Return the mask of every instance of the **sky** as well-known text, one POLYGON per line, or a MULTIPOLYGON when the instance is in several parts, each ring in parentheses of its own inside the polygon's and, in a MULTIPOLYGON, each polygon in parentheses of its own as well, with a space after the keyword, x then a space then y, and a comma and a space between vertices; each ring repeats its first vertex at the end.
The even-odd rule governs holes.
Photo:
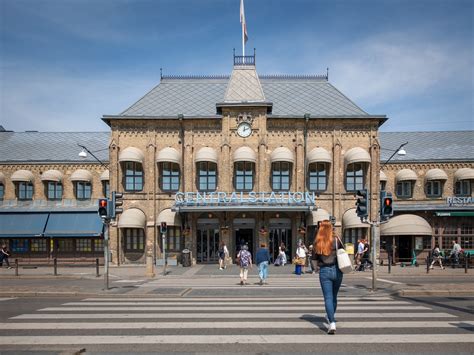
MULTIPOLYGON (((0 123, 6 130, 71 131, 108 131, 109 127, 101 120, 102 115, 120 114, 160 82, 160 67, 164 74, 230 74, 232 69, 232 51, 241 52, 240 0, 0 0, 0 123)), ((324 74, 329 67, 329 81, 369 114, 386 114, 389 118, 380 131, 436 131, 473 130, 474 48, 473 18, 474 2, 470 0, 244 0, 248 33, 247 52, 256 48, 257 73, 262 74, 324 74)))

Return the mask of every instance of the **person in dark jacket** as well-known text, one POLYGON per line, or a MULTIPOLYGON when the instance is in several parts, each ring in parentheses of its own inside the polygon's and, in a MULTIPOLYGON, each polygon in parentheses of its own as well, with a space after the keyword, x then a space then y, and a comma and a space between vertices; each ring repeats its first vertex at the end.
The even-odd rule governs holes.
POLYGON ((262 285, 267 283, 268 271, 268 267, 270 260, 270 255, 269 251, 266 247, 266 243, 262 243, 260 248, 257 251, 255 257, 255 261, 258 267, 260 280, 259 284, 262 285))

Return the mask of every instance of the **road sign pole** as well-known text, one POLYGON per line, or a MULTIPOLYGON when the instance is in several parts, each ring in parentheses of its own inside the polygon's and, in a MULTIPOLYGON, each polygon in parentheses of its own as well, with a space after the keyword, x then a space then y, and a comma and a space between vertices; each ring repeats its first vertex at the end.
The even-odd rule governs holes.
POLYGON ((166 276, 167 265, 166 250, 166 233, 162 233, 162 247, 163 265, 163 276, 166 276))
POLYGON ((104 286, 105 290, 109 290, 109 222, 105 220, 103 221, 104 225, 104 276, 104 286))

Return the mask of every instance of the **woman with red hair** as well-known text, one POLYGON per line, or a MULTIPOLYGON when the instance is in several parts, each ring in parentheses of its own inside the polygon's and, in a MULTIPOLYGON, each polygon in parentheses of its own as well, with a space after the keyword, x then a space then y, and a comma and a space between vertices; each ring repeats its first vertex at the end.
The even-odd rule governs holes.
POLYGON ((328 324, 328 334, 335 334, 336 328, 335 314, 337 306, 337 296, 342 282, 343 276, 342 272, 338 269, 336 252, 338 248, 343 248, 342 242, 340 240, 334 233, 332 223, 328 220, 323 220, 320 224, 313 248, 315 253, 315 257, 318 263, 320 269, 319 274, 320 282, 324 298, 328 324))

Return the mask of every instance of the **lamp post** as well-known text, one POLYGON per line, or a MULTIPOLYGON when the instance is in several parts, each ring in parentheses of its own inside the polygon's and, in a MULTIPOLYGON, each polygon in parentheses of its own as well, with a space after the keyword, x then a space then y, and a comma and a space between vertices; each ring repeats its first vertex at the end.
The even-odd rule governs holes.
MULTIPOLYGON (((104 286, 105 290, 109 290, 109 234, 110 218, 106 218, 102 220, 104 227, 104 286)), ((83 159, 87 158, 88 154, 89 154, 96 160, 104 167, 108 169, 108 166, 99 159, 86 147, 82 145, 76 144, 83 149, 78 155, 83 159)), ((103 150, 98 150, 101 151, 103 150)))
MULTIPOLYGON (((371 225, 372 260, 373 261, 372 272, 372 291, 376 291, 376 282, 377 278, 376 271, 376 228, 378 229, 380 227, 381 221, 379 213, 377 213, 376 220, 371 222, 369 221, 365 222, 371 225)), ((401 156, 406 156, 406 151, 402 148, 409 143, 405 142, 398 147, 393 153, 384 163, 380 168, 380 172, 384 168, 387 163, 397 154, 401 156)), ((368 190, 367 196, 372 196, 369 188, 368 190)), ((379 238, 380 240, 380 233, 379 238)))

